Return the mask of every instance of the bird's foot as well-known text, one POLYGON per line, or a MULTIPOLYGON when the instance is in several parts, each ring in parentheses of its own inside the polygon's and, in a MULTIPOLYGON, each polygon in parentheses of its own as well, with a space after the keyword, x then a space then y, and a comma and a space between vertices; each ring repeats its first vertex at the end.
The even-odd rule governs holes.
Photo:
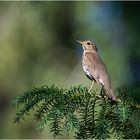
POLYGON ((88 90, 88 93, 90 93, 90 90, 88 90))
POLYGON ((91 88, 87 91, 90 93, 91 93, 91 88))
POLYGON ((89 94, 98 98, 102 98, 102 96, 97 93, 97 88, 95 91, 94 89, 94 94, 92 94, 91 89, 89 90, 88 91, 89 94))
POLYGON ((103 97, 98 94, 95 94, 95 97, 100 98, 101 98, 103 97))

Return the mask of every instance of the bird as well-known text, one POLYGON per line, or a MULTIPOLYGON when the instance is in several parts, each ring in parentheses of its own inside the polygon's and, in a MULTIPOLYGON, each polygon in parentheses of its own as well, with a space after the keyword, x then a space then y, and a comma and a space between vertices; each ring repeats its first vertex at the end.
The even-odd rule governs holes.
POLYGON ((77 40, 82 46, 83 47, 83 51, 82 62, 83 69, 86 75, 92 82, 92 83, 88 91, 89 92, 90 92, 94 84, 95 83, 96 83, 101 86, 102 86, 103 89, 105 89, 106 96, 113 101, 116 101, 116 96, 114 94, 111 83, 107 70, 107 69, 103 61, 99 55, 97 48, 95 43, 90 41, 90 40, 81 41, 77 40))

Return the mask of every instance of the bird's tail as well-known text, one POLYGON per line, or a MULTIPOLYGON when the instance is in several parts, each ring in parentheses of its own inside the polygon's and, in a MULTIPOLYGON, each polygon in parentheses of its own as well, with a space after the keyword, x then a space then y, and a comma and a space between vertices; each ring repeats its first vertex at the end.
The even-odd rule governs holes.
POLYGON ((113 92, 112 88, 105 88, 107 96, 113 101, 116 101, 116 97, 113 92))

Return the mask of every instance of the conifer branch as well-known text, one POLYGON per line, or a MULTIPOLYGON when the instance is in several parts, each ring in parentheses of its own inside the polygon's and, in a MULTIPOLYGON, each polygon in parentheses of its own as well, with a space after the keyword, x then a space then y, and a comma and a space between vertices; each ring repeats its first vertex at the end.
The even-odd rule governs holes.
MULTIPOLYGON (((11 103, 14 107, 18 107, 22 108, 16 113, 16 115, 14 119, 14 123, 20 123, 25 117, 25 115, 29 115, 30 111, 34 109, 34 118, 39 124, 40 129, 48 128, 55 138, 56 137, 63 134, 65 131, 68 135, 72 130, 75 134, 74 138, 81 139, 87 139, 91 138, 102 139, 110 138, 112 137, 121 139, 140 138, 140 125, 136 125, 133 121, 133 113, 140 111, 139 104, 135 102, 132 98, 128 96, 128 92, 129 92, 126 88, 122 87, 117 89, 118 97, 118 101, 114 103, 105 96, 100 97, 93 89, 89 94, 88 88, 83 86, 73 87, 69 89, 59 88, 53 85, 51 86, 45 86, 37 88, 34 88, 13 99, 11 103)), ((102 91, 102 95, 105 95, 104 91, 102 91)))

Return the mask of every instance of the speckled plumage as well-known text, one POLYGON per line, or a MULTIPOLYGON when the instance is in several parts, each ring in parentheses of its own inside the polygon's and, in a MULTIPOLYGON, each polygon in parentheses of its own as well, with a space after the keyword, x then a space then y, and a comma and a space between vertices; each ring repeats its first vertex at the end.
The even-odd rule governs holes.
POLYGON ((104 64, 99 55, 97 50, 96 45, 88 40, 86 41, 79 41, 82 45, 84 51, 83 52, 83 56, 82 61, 83 69, 88 78, 93 81, 94 80, 98 85, 102 85, 106 91, 107 96, 111 99, 114 100, 116 100, 116 98, 112 90, 111 84, 108 74, 105 64, 104 64))

